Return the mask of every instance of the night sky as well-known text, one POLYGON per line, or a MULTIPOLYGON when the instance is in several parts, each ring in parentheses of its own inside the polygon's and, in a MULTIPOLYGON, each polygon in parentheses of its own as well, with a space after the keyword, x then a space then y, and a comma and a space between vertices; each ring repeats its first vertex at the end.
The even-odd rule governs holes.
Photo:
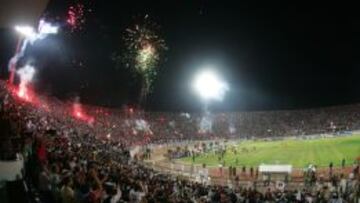
MULTIPOLYGON (((126 3, 112 4, 108 1, 93 0, 88 3, 92 11, 86 13, 86 20, 82 30, 74 32, 63 30, 60 34, 37 43, 27 51, 27 55, 35 61, 39 71, 35 81, 38 91, 67 100, 79 95, 83 103, 117 107, 127 104, 136 104, 141 84, 126 68, 117 66, 112 59, 113 54, 125 51, 121 41, 125 29, 136 22, 136 16, 149 15, 150 19, 161 26, 159 34, 166 40, 168 48, 159 67, 160 72, 154 85, 154 90, 149 96, 145 109, 155 111, 200 111, 202 105, 199 99, 190 88, 195 73, 203 67, 211 65, 229 82, 230 89, 222 102, 215 102, 210 105, 211 110, 218 111, 268 110, 316 107, 360 102, 359 46, 360 17, 354 5, 342 5, 338 2, 320 5, 310 4, 274 4, 273 0, 266 3, 248 3, 242 1, 190 0, 130 1, 126 3)), ((7 62, 15 47, 16 37, 14 32, 1 29, 1 72, 4 77, 7 62)), ((48 5, 44 15, 55 20, 62 19, 72 1, 52 0, 48 5)))

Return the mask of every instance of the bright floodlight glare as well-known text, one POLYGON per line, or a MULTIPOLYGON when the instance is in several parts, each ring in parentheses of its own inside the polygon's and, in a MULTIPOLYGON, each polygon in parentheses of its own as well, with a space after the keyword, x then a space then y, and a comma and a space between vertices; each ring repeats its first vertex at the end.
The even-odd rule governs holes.
POLYGON ((15 30, 26 37, 26 38, 31 39, 36 38, 36 34, 37 35, 35 31, 32 27, 28 26, 15 26, 15 30))
POLYGON ((226 92, 229 88, 227 84, 219 79, 217 75, 214 72, 210 71, 204 71, 199 74, 195 79, 194 84, 194 88, 195 90, 200 96, 202 98, 205 100, 215 100, 222 101, 224 96, 226 92))
POLYGON ((50 34, 56 34, 58 31, 58 26, 53 25, 43 20, 40 20, 38 31, 35 31, 35 29, 29 26, 15 26, 15 30, 21 34, 31 43, 35 42, 36 40, 40 40, 45 38, 46 37, 50 34))
POLYGON ((58 26, 55 26, 50 23, 47 22, 43 20, 41 20, 39 24, 39 34, 45 35, 48 34, 54 34, 58 33, 58 26))

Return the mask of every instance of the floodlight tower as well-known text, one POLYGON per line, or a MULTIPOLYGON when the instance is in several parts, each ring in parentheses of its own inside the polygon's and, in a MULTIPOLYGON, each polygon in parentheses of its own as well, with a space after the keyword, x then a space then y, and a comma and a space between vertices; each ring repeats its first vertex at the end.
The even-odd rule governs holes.
POLYGON ((204 114, 200 124, 200 130, 203 132, 211 132, 212 124, 212 117, 208 109, 208 106, 211 101, 222 101, 227 90, 228 92, 229 88, 227 84, 227 83, 222 81, 219 77, 214 71, 207 69, 201 71, 198 75, 197 74, 193 83, 193 87, 194 91, 198 94, 201 99, 203 104, 204 114))

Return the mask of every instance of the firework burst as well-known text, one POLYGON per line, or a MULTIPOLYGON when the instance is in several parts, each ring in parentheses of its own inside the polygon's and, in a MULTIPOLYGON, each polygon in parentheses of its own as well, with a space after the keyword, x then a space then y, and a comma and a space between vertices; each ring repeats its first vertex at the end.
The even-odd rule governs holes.
POLYGON ((80 30, 82 29, 82 25, 85 23, 84 12, 84 5, 80 3, 76 3, 78 4, 71 5, 68 9, 67 13, 67 17, 66 21, 68 25, 69 25, 72 32, 73 32, 76 30, 80 30))
POLYGON ((126 29, 124 40, 127 49, 127 53, 125 57, 127 67, 131 68, 138 74, 142 77, 142 81, 143 85, 140 100, 144 100, 144 99, 151 89, 153 82, 158 71, 158 67, 161 57, 162 53, 167 49, 165 42, 157 33, 159 26, 149 20, 148 15, 140 20, 140 22, 126 29))

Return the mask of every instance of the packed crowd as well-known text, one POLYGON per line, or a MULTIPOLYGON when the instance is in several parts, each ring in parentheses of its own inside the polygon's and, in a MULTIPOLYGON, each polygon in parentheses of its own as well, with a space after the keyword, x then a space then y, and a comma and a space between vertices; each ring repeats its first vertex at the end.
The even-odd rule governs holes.
POLYGON ((107 130, 109 125, 114 127, 108 132, 115 135, 130 132, 134 134, 139 133, 149 138, 153 142, 160 142, 172 140, 205 140, 217 138, 251 138, 291 136, 341 132, 356 129, 360 129, 360 119, 359 105, 354 105, 350 106, 336 107, 296 111, 247 112, 203 114, 195 113, 191 114, 187 113, 169 113, 143 112, 133 111, 126 108, 122 112, 96 115, 96 117, 104 123, 111 122, 103 126, 107 130), (117 126, 118 123, 124 123, 123 126, 117 126), (124 128, 128 130, 123 132, 124 128))
MULTIPOLYGON (((18 148, 19 142, 4 144, 5 152, 9 155, 11 150, 15 151, 20 150, 25 159, 25 177, 27 182, 39 192, 41 202, 188 202, 355 202, 360 200, 360 177, 357 173, 334 182, 324 182, 318 181, 315 185, 298 190, 288 189, 279 189, 271 187, 265 191, 258 190, 255 182, 246 187, 235 184, 230 186, 206 185, 188 180, 182 177, 160 173, 131 158, 129 150, 131 145, 162 141, 166 139, 186 139, 196 131, 195 121, 196 117, 188 115, 172 116, 168 114, 151 114, 130 112, 119 118, 115 118, 112 113, 102 112, 103 117, 97 115, 95 123, 87 123, 69 116, 60 104, 55 108, 41 108, 18 100, 2 88, 0 94, 2 101, 0 107, 2 136, 2 140, 15 137, 22 141, 18 148), (105 132, 96 128, 101 125, 108 126, 118 125, 105 132), (183 123, 176 119, 181 119, 187 121, 183 123), (119 128, 123 128, 121 133, 117 133, 119 128), (160 125, 163 121, 168 124, 160 125), (175 129, 179 134, 174 134, 175 129)), ((210 139, 201 134, 198 138, 210 139)), ((348 124, 349 128, 355 127, 355 124, 348 124)), ((274 114, 274 122, 268 122, 276 125, 274 114)), ((333 117, 332 122, 338 122, 333 117)), ((340 125, 340 121, 335 125, 340 125)), ((246 129, 244 125, 241 129, 246 129)))
MULTIPOLYGON (((82 112, 74 112, 74 102, 64 103, 53 98, 39 97, 37 101, 32 104, 35 108, 30 111, 36 111, 36 115, 40 115, 42 120, 50 116, 50 126, 54 122, 61 121, 67 125, 81 127, 81 131, 95 134, 99 137, 106 138, 110 138, 116 141, 125 141, 127 145, 143 145, 149 143, 157 143, 173 141, 190 140, 206 140, 220 138, 259 138, 310 135, 315 134, 343 132, 360 129, 360 104, 337 107, 332 107, 304 110, 282 111, 218 113, 207 113, 203 114, 197 113, 178 113, 146 112, 130 107, 125 107, 121 109, 113 109, 82 105, 78 104, 79 108, 82 112), (83 115, 78 116, 79 113, 83 115)), ((1 82, 2 94, 6 95, 7 89, 5 83, 1 82)), ((24 115, 26 123, 29 121, 29 115, 24 115)), ((6 99, 11 98, 7 95, 6 99)))

